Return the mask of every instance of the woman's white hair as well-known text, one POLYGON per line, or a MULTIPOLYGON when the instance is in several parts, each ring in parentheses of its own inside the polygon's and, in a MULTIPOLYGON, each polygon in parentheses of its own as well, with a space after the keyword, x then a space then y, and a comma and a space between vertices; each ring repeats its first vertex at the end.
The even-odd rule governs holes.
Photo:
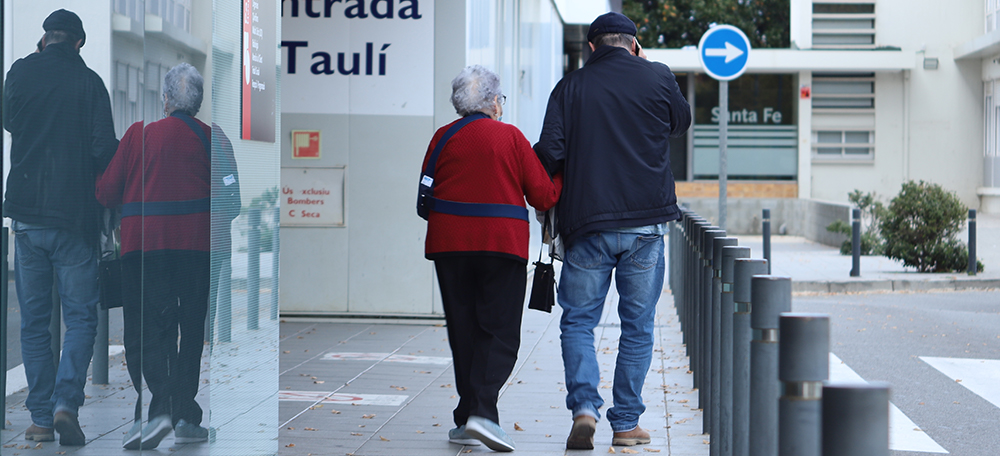
POLYGON ((493 104, 494 98, 501 95, 499 75, 480 65, 473 65, 464 68, 460 74, 453 79, 451 101, 458 114, 464 117, 479 112, 484 112, 488 114, 494 112, 493 104))
POLYGON ((181 111, 193 116, 197 114, 202 103, 204 93, 203 88, 204 80, 198 71, 191 65, 187 63, 180 63, 169 70, 164 77, 163 93, 171 111, 181 111))

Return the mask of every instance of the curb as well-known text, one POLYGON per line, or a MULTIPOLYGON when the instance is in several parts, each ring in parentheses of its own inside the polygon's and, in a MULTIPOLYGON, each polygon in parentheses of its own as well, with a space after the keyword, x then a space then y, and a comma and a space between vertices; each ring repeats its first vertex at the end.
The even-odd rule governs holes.
POLYGON ((1000 278, 955 278, 953 279, 902 280, 891 280, 887 279, 875 280, 825 281, 792 281, 792 291, 798 293, 825 293, 836 294, 874 292, 917 291, 943 290, 948 291, 978 290, 1000 288, 1000 278))

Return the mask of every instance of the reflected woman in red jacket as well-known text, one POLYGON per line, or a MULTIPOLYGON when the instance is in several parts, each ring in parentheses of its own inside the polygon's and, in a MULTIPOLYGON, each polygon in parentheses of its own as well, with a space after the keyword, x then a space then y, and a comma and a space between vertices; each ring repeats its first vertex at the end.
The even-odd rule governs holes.
POLYGON ((520 328, 525 296, 529 232, 525 202, 544 212, 558 202, 562 184, 561 174, 550 179, 529 143, 517 127, 500 122, 506 97, 501 93, 499 76, 480 65, 466 67, 452 82, 452 104, 462 118, 440 128, 430 142, 424 161, 424 172, 433 175, 433 202, 428 218, 425 257, 434 261, 445 313, 460 400, 454 412, 456 427, 449 432, 450 441, 461 444, 485 444, 495 451, 514 451, 514 443, 500 427, 497 406, 499 390, 511 373, 515 363, 520 340, 520 328), (430 171, 427 164, 441 139, 446 140, 430 171), (448 138, 443 138, 452 127, 463 120, 471 121, 448 138))

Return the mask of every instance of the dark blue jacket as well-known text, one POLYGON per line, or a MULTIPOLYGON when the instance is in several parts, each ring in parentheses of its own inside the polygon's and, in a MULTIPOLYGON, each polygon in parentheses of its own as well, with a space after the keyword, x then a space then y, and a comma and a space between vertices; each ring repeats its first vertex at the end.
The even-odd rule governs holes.
POLYGON ((3 104, 3 126, 11 133, 12 142, 10 154, 11 168, 7 179, 3 215, 24 223, 68 230, 85 235, 88 240, 96 243, 102 209, 95 197, 96 176, 104 171, 117 148, 109 96, 102 79, 87 66, 69 42, 51 43, 40 53, 33 53, 13 63, 6 77, 3 104))
POLYGON ((674 76, 666 65, 636 57, 624 48, 603 45, 593 53, 584 67, 565 76, 554 89, 550 97, 539 142, 533 148, 550 174, 563 172, 564 186, 557 212, 560 233, 567 243, 585 233, 607 229, 643 226, 674 220, 679 217, 672 173, 669 164, 669 137, 684 135, 691 123, 690 107, 681 92, 674 76))

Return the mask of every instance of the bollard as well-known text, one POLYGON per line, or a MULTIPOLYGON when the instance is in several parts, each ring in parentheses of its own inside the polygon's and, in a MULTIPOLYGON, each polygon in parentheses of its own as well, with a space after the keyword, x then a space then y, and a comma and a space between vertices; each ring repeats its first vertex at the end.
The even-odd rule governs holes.
POLYGON ((693 375, 694 387, 699 389, 701 385, 700 352, 700 305, 702 293, 701 254, 700 240, 704 231, 711 224, 697 217, 692 223, 691 246, 691 254, 689 260, 689 272, 691 287, 689 307, 690 345, 691 349, 690 358, 690 365, 693 375))
POLYGON ((977 257, 976 232, 976 209, 969 209, 968 222, 968 267, 967 271, 968 275, 975 276, 978 271, 977 257))
POLYGON ((830 328, 828 315, 811 313, 789 313, 780 315, 779 368, 778 373, 783 392, 779 402, 779 456, 822 456, 822 388, 829 375, 830 328))
POLYGON ((103 309, 99 307, 97 311, 98 317, 98 322, 91 365, 92 375, 92 384, 97 385, 105 385, 109 384, 109 355, 108 351, 109 341, 109 309, 103 309))
POLYGON ((850 277, 860 277, 860 271, 861 239, 861 220, 860 209, 852 209, 852 268, 850 272, 850 277))
POLYGON ((767 261, 760 259, 739 259, 734 260, 733 298, 734 302, 733 324, 732 411, 732 440, 733 456, 749 456, 750 387, 750 362, 752 333, 751 328, 751 278, 756 275, 764 275, 767 269, 767 261))
POLYGON ((763 257, 767 262, 767 274, 771 274, 771 226, 770 209, 763 209, 762 214, 762 231, 763 253, 763 257))
POLYGON ((734 267, 736 258, 749 258, 751 250, 747 247, 727 246, 722 248, 720 312, 719 367, 717 376, 720 380, 719 395, 719 436, 720 456, 732 456, 732 450, 733 360, 733 334, 734 300, 733 290, 734 278, 734 267))
POLYGON ((749 452, 750 456, 774 456, 778 454, 778 403, 781 393, 781 387, 778 377, 778 367, 779 317, 780 313, 791 311, 791 278, 767 275, 751 277, 751 326, 753 330, 753 338, 751 342, 750 375, 750 403, 749 452))
POLYGON ((888 383, 880 382, 853 384, 828 384, 823 387, 822 412, 822 456, 889 456, 889 404, 890 392, 888 383))
POLYGON ((272 266, 270 288, 271 307, 270 320, 277 320, 279 313, 279 301, 278 288, 280 241, 280 236, 279 232, 280 224, 280 208, 276 207, 273 212, 273 222, 274 224, 272 232, 272 266))
MULTIPOLYGON (((8 325, 8 316, 9 268, 8 261, 10 240, 8 227, 2 227, 0 230, 0 243, 0 256, 2 256, 2 269, 0 269, 0 366, 2 366, 4 374, 0 376, 0 391, 4 391, 4 395, 0 400, 0 410, 6 410, 7 362, 7 353, 8 345, 7 340, 9 336, 7 331, 8 325)), ((6 429, 6 418, 0 421, 0 430, 6 429)), ((3 12, 0 12, 0 17, 2 17, 3 12)))
POLYGON ((710 424, 710 456, 717 456, 721 454, 721 386, 722 382, 721 373, 721 354, 722 296, 723 292, 722 285, 722 270, 723 248, 737 245, 738 239, 734 237, 716 237, 713 241, 712 267, 713 271, 712 307, 711 312, 712 317, 709 333, 711 338, 710 369, 712 373, 710 386, 710 406, 712 410, 712 420, 710 424))
POLYGON ((227 257, 222 260, 220 265, 218 306, 217 329, 218 343, 228 343, 232 341, 232 262, 231 253, 225 252, 227 257))
POLYGON ((255 330, 259 329, 260 274, 260 231, 261 213, 259 208, 250 208, 249 213, 248 247, 247 266, 247 306, 248 310, 247 321, 247 330, 255 330))
POLYGON ((702 240, 702 252, 703 266, 701 270, 703 293, 699 313, 701 317, 700 335, 701 343, 700 360, 699 364, 703 372, 701 376, 702 384, 700 392, 704 392, 704 401, 699 401, 699 406, 703 411, 703 433, 709 433, 711 429, 712 418, 715 412, 711 407, 712 383, 712 324, 713 320, 712 307, 715 295, 713 286, 714 270, 712 266, 714 239, 725 236, 725 231, 713 226, 705 230, 702 240))

